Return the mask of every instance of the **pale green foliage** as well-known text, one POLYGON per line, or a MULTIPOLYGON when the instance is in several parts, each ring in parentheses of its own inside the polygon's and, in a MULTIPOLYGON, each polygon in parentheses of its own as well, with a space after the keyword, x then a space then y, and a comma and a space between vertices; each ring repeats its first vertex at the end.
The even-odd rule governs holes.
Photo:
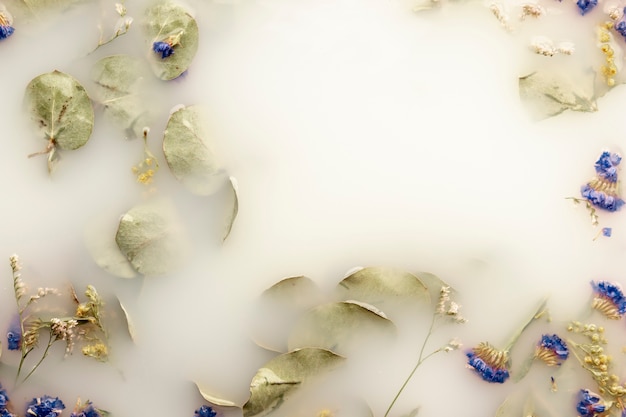
POLYGON ((82 85, 70 75, 57 71, 37 76, 26 87, 25 99, 29 113, 34 121, 41 135, 48 143, 47 147, 42 153, 48 154, 48 169, 52 171, 56 157, 56 149, 67 150, 75 150, 86 144, 92 133, 94 122, 94 114, 91 101, 82 85))
POLYGON ((228 407, 240 407, 232 401, 224 399, 220 397, 210 394, 198 384, 196 382, 196 386, 200 394, 211 406, 228 407))
POLYGON ((306 382, 317 375, 335 368, 343 362, 344 358, 328 350, 316 348, 303 348, 275 357, 258 370, 251 383, 250 388, 251 396, 242 409, 244 417, 262 416, 279 407, 289 394, 300 387, 306 382))
POLYGON ((231 191, 231 200, 230 209, 226 219, 225 226, 225 230, 223 238, 223 242, 227 239, 231 232, 235 221, 237 217, 239 208, 238 189, 238 184, 236 179, 232 175, 229 179, 229 183, 231 191))
POLYGON ((168 166, 175 177, 191 192, 198 195, 209 195, 217 191, 226 179, 225 173, 221 170, 216 157, 210 145, 209 140, 199 108, 195 106, 181 107, 171 114, 163 137, 163 150, 168 166))
POLYGON ((133 278, 138 275, 126 257, 121 252, 115 241, 111 226, 115 227, 115 225, 101 219, 96 219, 87 225, 84 234, 84 240, 87 248, 90 254, 97 265, 106 271, 120 278, 133 278))
POLYGON ((151 52, 153 42, 162 41, 171 36, 177 37, 178 42, 174 47, 174 54, 164 59, 158 53, 150 53, 149 58, 155 75, 164 80, 171 80, 180 76, 190 66, 198 48, 198 27, 194 18, 182 7, 172 2, 163 2, 148 8, 145 15, 144 28, 151 52))

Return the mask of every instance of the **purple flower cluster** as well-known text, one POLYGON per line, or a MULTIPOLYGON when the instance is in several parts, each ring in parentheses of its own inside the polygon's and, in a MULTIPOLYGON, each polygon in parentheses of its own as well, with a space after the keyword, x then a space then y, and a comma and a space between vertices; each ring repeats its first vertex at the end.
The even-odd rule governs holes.
POLYGON ((578 0, 576 4, 580 10, 581 14, 584 15, 591 10, 598 4, 598 0, 578 0))
POLYGON ((156 41, 158 42, 154 42, 152 48, 155 53, 159 53, 161 54, 161 58, 164 59, 168 57, 174 53, 174 51, 173 47, 169 43, 162 41, 156 41))
POLYGON ((595 165, 595 169, 598 176, 610 182, 617 182, 617 166, 621 163, 622 158, 619 154, 606 151, 604 151, 596 162, 595 165))
POLYGON ((569 357, 569 351, 567 345, 560 337, 555 334, 551 335, 542 335, 541 340, 536 349, 536 357, 544 361, 549 366, 559 365, 569 357))
POLYGON ((76 407, 76 409, 72 412, 70 417, 102 417, 102 413, 97 408, 93 407, 93 404, 88 400, 85 404, 76 407))
POLYGON ((486 343, 482 343, 477 347, 472 349, 472 351, 466 353, 468 360, 468 365, 475 370, 476 373, 480 375, 483 380, 492 383, 503 383, 508 379, 510 375, 507 368, 508 356, 506 352, 497 350, 486 343))
POLYGON ((43 397, 33 398, 33 400, 28 403, 26 413, 28 416, 39 417, 57 417, 61 414, 63 409, 65 409, 65 406, 61 400, 57 397, 52 397, 45 395, 43 397))
POLYGON ((214 417, 217 415, 215 411, 210 407, 205 405, 202 405, 199 409, 195 411, 194 417, 214 417))
POLYGON ((12 26, 8 25, 4 25, 0 24, 0 41, 9 37, 13 34, 15 29, 12 26))
POLYGON ((589 391, 585 389, 579 391, 579 401, 576 408, 580 417, 593 417, 597 416, 602 413, 606 410, 606 406, 601 403, 601 398, 596 394, 589 391))
POLYGON ((600 311, 607 317, 613 319, 620 319, 626 312, 626 298, 619 286, 605 281, 596 282, 591 282, 595 295, 592 307, 600 311))
POLYGON ((0 417, 17 417, 7 409, 7 407, 9 402, 9 398, 7 393, 5 389, 1 388, 1 385, 0 387, 0 417))
POLYGON ((595 164, 596 178, 581 187, 581 195, 593 205, 600 208, 613 212, 618 210, 625 204, 619 195, 618 190, 618 172, 617 168, 621 161, 622 157, 618 154, 604 151, 595 164))

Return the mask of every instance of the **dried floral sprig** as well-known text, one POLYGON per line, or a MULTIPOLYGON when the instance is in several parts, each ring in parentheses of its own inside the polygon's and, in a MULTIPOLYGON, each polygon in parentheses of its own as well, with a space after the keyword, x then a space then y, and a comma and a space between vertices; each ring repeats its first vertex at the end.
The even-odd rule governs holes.
POLYGON ((57 397, 52 397, 47 395, 43 395, 45 396, 34 398, 28 403, 26 412, 27 416, 40 417, 56 417, 60 415, 65 407, 64 403, 57 397))
POLYGON ((600 281, 596 282, 590 282, 594 291, 594 297, 592 301, 592 307, 602 313, 606 317, 613 320, 620 320, 626 312, 626 298, 620 286, 606 281, 600 281))
POLYGON ((13 34, 15 30, 13 26, 13 19, 11 15, 4 6, 0 6, 0 41, 9 37, 13 34))
POLYGON ((103 410, 97 408, 93 406, 92 402, 88 400, 84 403, 81 402, 80 397, 76 404, 72 413, 71 413, 70 417, 103 417, 109 414, 109 413, 103 410))
POLYGON ((422 344, 416 365, 414 367, 398 391, 385 412, 384 417, 387 417, 398 399, 414 375, 417 370, 427 359, 440 352, 450 352, 460 348, 461 344, 457 339, 453 339, 445 345, 440 347, 426 355, 424 353, 429 340, 435 329, 437 324, 442 324, 446 322, 452 322, 461 324, 468 321, 460 315, 459 311, 462 306, 451 300, 450 293, 450 287, 445 285, 441 287, 438 302, 433 312, 428 332, 422 344))
POLYGON ((210 406, 202 405, 199 409, 195 411, 194 416, 195 417, 215 417, 217 414, 210 406))
POLYGON ((152 49, 156 54, 161 54, 161 59, 165 59, 175 53, 174 46, 181 45, 180 40, 184 32, 180 30, 175 32, 160 40, 153 42, 152 49))
POLYGON ((132 171, 137 177, 137 181, 142 184, 147 185, 151 184, 155 175, 159 168, 158 160, 150 150, 147 143, 147 139, 149 132, 149 128, 145 127, 143 131, 144 151, 143 160, 137 165, 132 167, 132 171))
POLYGON ((543 334, 536 348, 535 353, 536 358, 543 361, 547 366, 557 366, 562 364, 569 356, 569 350, 565 341, 563 341, 557 334, 547 335, 543 334))
POLYGON ((624 205, 624 201, 620 195, 617 168, 621 161, 622 157, 618 154, 604 151, 595 163, 596 177, 581 187, 581 196, 594 206, 601 209, 612 212, 619 210, 624 205))
POLYGON ((100 37, 97 45, 92 52, 96 51, 99 48, 110 43, 119 37, 125 35, 130 29, 133 22, 133 17, 126 17, 127 11, 125 5, 123 0, 121 2, 115 4, 115 11, 120 16, 116 24, 114 33, 107 39, 104 39, 103 29, 101 24, 97 25, 100 33, 100 37))
POLYGON ((577 411, 581 417, 594 417, 599 415, 605 412, 606 406, 600 397, 596 394, 586 389, 580 389, 578 397, 578 402, 576 408, 577 411))

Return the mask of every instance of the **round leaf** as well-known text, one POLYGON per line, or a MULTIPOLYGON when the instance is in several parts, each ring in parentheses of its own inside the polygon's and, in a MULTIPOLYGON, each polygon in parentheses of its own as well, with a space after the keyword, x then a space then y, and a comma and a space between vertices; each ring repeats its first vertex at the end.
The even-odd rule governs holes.
POLYGON ((318 347, 332 350, 341 354, 347 354, 351 347, 362 343, 366 340, 380 340, 386 336, 395 336, 395 326, 391 321, 366 306, 351 302, 338 302, 318 306, 308 312, 298 321, 289 337, 288 346, 290 350, 297 348, 308 346, 318 347))
POLYGON ((127 258, 122 254, 114 239, 111 231, 115 229, 115 224, 109 224, 109 222, 96 219, 90 223, 85 230, 84 237, 86 246, 90 254, 97 265, 106 271, 118 277, 125 278, 133 278, 138 275, 131 265, 127 258))
POLYGON ((94 114, 92 104, 83 86, 71 76, 58 71, 54 71, 34 78, 26 87, 25 100, 29 112, 44 139, 49 143, 44 153, 50 153, 49 161, 54 160, 52 152, 57 149, 66 150, 74 150, 83 146, 89 139, 93 129, 94 121, 94 114))
POLYGON ((106 57, 96 62, 92 70, 92 78, 96 84, 96 98, 104 107, 107 114, 116 124, 125 130, 129 138, 142 137, 144 127, 149 126, 150 122, 150 115, 140 94, 140 87, 143 79, 141 62, 136 58, 126 55, 115 55, 106 57))
POLYGON ((160 275, 168 273, 181 263, 184 252, 183 241, 176 227, 176 223, 171 212, 165 207, 150 204, 136 207, 130 210, 121 217, 115 240, 119 248, 138 272, 145 275, 160 275))
POLYGON ((251 383, 250 388, 251 394, 249 399, 243 407, 243 413, 244 417, 260 416, 265 415, 279 407, 287 398, 291 394, 305 382, 321 373, 332 369, 342 363, 344 358, 328 350, 316 348, 304 348, 280 355, 266 363, 264 367, 258 370, 251 383))
POLYGON ((219 166, 214 153, 208 143, 206 131, 203 125, 199 110, 196 106, 191 106, 180 108, 172 113, 165 129, 163 143, 163 151, 169 167, 174 176, 191 192, 198 195, 208 195, 214 193, 224 183, 226 176, 219 166))
POLYGON ((149 41, 151 52, 149 56, 153 71, 160 79, 169 80, 179 77, 190 65, 198 48, 198 27, 194 18, 182 7, 171 2, 166 2, 152 6, 147 10, 144 28, 149 41), (174 53, 164 59, 160 54, 152 52, 152 46, 154 42, 162 42, 169 39, 177 39, 173 47, 174 53))

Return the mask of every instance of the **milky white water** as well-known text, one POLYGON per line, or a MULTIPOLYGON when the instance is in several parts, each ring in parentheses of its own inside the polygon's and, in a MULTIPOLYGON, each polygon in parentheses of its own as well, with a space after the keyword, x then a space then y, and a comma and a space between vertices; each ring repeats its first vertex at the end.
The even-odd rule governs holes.
MULTIPOLYGON (((26 158, 46 145, 34 135, 21 108, 24 88, 34 76, 57 69, 72 74, 90 90, 89 67, 99 58, 116 53, 147 54, 139 23, 146 2, 127 2, 128 14, 137 19, 129 34, 87 56, 96 43, 100 8, 112 5, 80 5, 58 17, 27 25, 16 22, 16 35, 0 44, 3 65, 0 71, 2 142, 0 188, 3 192, 0 256, 7 260, 0 281, 2 322, 8 322, 14 307, 8 256, 18 252, 24 265, 22 277, 32 287, 94 284, 113 308, 118 295, 135 321, 137 340, 133 345, 118 320, 111 337, 111 363, 99 364, 76 355, 62 361, 62 347, 54 351, 30 381, 11 396, 16 405, 43 393, 62 397, 69 407, 78 396, 118 415, 189 416, 203 403, 190 381, 197 381, 212 391, 243 405, 253 373, 272 356, 255 345, 250 337, 254 302, 262 291, 285 276, 307 275, 328 292, 354 266, 382 265, 435 273, 456 288, 468 324, 439 330, 431 348, 457 335, 468 348, 483 340, 501 345, 544 295, 548 295, 556 332, 588 303, 590 279, 619 280, 624 273, 623 252, 626 240, 620 214, 601 216, 602 225, 614 227, 614 237, 591 241, 596 232, 582 207, 574 207, 565 197, 578 195, 580 185, 593 175, 593 163, 602 148, 624 149, 622 110, 626 92, 620 86, 600 101, 599 113, 567 113, 540 123, 530 121, 517 97, 517 76, 540 61, 530 57, 519 38, 510 38, 482 5, 457 3, 423 14, 412 13, 409 2, 366 0, 284 0, 211 2, 198 0, 188 4, 198 20, 201 36, 198 54, 186 77, 169 83, 151 82, 151 106, 159 116, 147 141, 162 164, 154 180, 159 194, 177 206, 194 247, 183 268, 172 275, 123 280, 98 269, 83 245, 83 230, 93 217, 108 218, 114 235, 118 216, 143 199, 145 187, 137 183, 129 168, 142 159, 142 142, 128 140, 97 111, 95 132, 85 148, 65 154, 53 177, 47 175, 44 157, 26 158), (226 243, 220 243, 222 193, 208 198, 193 197, 172 178, 159 147, 170 107, 179 104, 203 104, 221 163, 239 182, 240 213, 226 243)), ((397 405, 396 416, 421 404, 423 415, 491 415, 513 385, 492 386, 466 371, 461 351, 434 357, 422 367, 397 405)), ((416 319, 414 335, 405 323, 398 343, 385 352, 369 350, 338 388, 364 398, 380 417, 416 360, 427 319, 416 319)), ((570 13, 549 30, 566 34, 570 13)), ((0 370, 3 386, 11 387, 13 368, 0 370)), ((1 362, 15 364, 20 356, 4 351, 1 362)), ((537 371, 535 378, 545 384, 548 371, 537 371)), ((582 388, 574 383, 563 396, 582 388)), ((315 404, 311 415, 326 406, 315 404)))

